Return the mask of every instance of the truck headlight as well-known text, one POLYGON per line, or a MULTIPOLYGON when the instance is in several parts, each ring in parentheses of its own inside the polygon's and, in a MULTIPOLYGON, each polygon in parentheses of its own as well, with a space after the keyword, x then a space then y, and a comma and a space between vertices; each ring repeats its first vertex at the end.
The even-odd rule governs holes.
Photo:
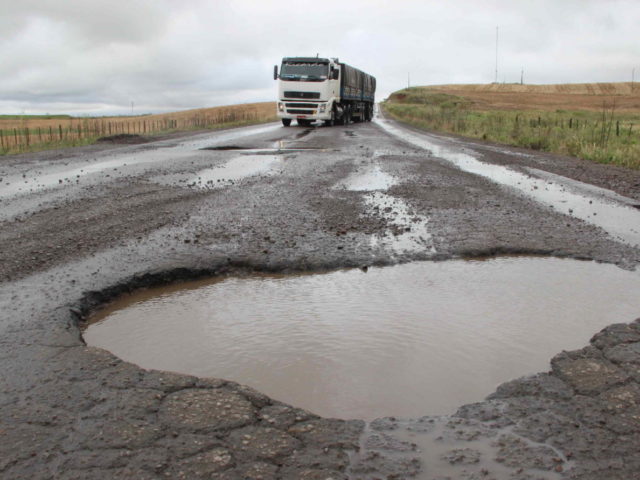
POLYGON ((326 109, 327 105, 325 104, 320 104, 319 107, 319 112, 322 113, 326 111, 326 109))
POLYGON ((284 104, 282 103, 278 103, 278 109, 281 113, 282 112, 284 111, 284 104))

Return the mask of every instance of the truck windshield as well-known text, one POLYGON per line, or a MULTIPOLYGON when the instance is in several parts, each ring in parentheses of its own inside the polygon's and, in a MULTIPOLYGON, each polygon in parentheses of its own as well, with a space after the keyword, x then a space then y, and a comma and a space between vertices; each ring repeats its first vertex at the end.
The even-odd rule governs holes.
POLYGON ((280 77, 285 80, 310 81, 319 81, 326 80, 328 75, 328 63, 296 62, 286 62, 282 64, 280 77))

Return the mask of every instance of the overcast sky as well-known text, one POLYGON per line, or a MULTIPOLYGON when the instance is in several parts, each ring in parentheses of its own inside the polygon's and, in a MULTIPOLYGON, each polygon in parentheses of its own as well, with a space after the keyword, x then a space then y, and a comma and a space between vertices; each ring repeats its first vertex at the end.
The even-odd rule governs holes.
POLYGON ((640 81, 640 0, 438 0, 293 0, 287 1, 151 0, 0 0, 0 113, 69 113, 81 115, 131 112, 131 101, 137 114, 260 101, 275 101, 276 88, 271 69, 284 56, 315 56, 336 57, 378 77, 378 100, 407 85, 409 73, 412 85, 459 83, 488 83, 495 80, 496 25, 499 29, 498 81, 518 82, 523 68, 525 83, 630 81, 633 67, 640 81))

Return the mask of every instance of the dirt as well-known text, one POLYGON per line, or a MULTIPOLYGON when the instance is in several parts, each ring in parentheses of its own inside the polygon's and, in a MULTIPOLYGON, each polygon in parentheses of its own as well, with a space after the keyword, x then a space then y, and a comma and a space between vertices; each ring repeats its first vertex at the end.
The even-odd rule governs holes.
MULTIPOLYGON (((230 138, 234 131, 193 135, 144 145, 104 145, 4 158, 0 166, 0 178, 89 164, 121 155, 134 157, 141 152, 163 152, 163 162, 96 173, 85 183, 64 185, 0 201, 5 220, 0 225, 0 363, 0 477, 4 478, 132 478, 293 479, 408 478, 429 471, 429 466, 389 452, 397 443, 365 443, 371 427, 363 422, 328 419, 273 400, 258 392, 232 382, 141 369, 101 350, 84 346, 78 325, 92 309, 132 289, 207 276, 240 275, 256 271, 278 272, 311 271, 516 252, 593 259, 635 269, 640 262, 640 249, 614 241, 602 230, 577 218, 559 214, 490 181, 462 171, 387 134, 373 124, 353 124, 345 136, 343 128, 317 128, 296 139, 302 129, 281 127, 250 136, 230 138), (392 239, 401 234, 386 213, 367 208, 366 193, 333 188, 352 175, 376 165, 403 180, 385 193, 428 221, 434 249, 394 250, 392 239), (199 150, 207 146, 226 145, 269 148, 283 139, 291 148, 322 148, 282 154, 282 166, 274 173, 243 178, 221 188, 204 190, 182 181, 199 171, 224 164, 243 152, 199 150)), ((495 455, 515 476, 493 477, 469 470, 466 478, 532 478, 551 469, 566 479, 632 479, 640 469, 638 411, 638 324, 618 324, 597 335, 586 349, 557 355, 551 371, 502 385, 489 400, 462 408, 448 419, 452 432, 463 431, 450 449, 464 449, 473 431, 501 432, 495 455), (564 458, 561 471, 546 449, 531 449, 531 441, 559 451, 564 458), (472 425, 457 430, 459 421, 472 425)), ((639 172, 604 176, 587 162, 546 155, 520 156, 518 149, 493 151, 476 142, 467 142, 464 148, 481 151, 484 160, 522 167, 522 161, 581 179, 632 197, 639 172)), ((456 458, 474 458, 474 453, 458 453, 456 458)))
POLYGON ((109 136, 101 137, 96 140, 97 143, 120 144, 134 144, 147 143, 152 140, 148 137, 145 137, 141 135, 133 134, 118 134, 109 136))

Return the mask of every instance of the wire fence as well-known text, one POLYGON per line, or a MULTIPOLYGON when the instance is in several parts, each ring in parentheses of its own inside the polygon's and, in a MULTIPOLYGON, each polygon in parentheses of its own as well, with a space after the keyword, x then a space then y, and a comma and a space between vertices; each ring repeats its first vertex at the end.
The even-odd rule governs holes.
POLYGON ((238 125, 256 123, 275 118, 275 105, 270 104, 257 104, 253 107, 242 106, 222 107, 199 110, 195 113, 181 112, 176 114, 152 115, 141 117, 78 118, 42 120, 34 119, 0 120, 0 152, 8 153, 29 151, 38 147, 75 145, 81 143, 88 143, 97 139, 117 135, 149 135, 180 130, 220 128, 229 125, 238 125))

